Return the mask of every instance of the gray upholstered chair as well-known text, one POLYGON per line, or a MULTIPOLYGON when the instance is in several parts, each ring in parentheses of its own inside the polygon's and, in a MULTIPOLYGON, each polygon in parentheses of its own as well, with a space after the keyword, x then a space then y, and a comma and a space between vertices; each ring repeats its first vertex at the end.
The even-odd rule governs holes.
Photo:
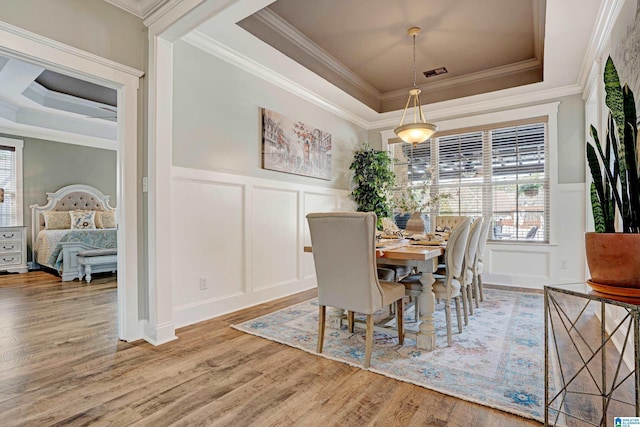
POLYGON ((481 275, 483 271, 483 258, 486 245, 493 222, 493 217, 489 217, 484 219, 482 228, 478 242, 478 248, 475 261, 473 268, 474 289, 476 300, 476 306, 478 306, 478 300, 483 302, 483 284, 481 275))
POLYGON ((471 223, 467 245, 465 252, 464 262, 465 266, 463 274, 462 290, 465 325, 468 324, 468 315, 473 315, 474 311, 473 306, 474 280, 474 267, 476 260, 476 256, 478 248, 478 244, 482 230, 483 224, 483 217, 478 217, 471 223))
MULTIPOLYGON (((467 217, 461 222, 452 231, 448 241, 444 256, 445 262, 444 276, 433 275, 436 280, 432 288, 436 298, 439 300, 444 300, 447 332, 447 339, 448 345, 452 345, 451 306, 451 300, 453 299, 456 305, 456 312, 458 328, 459 332, 462 332, 462 316, 460 311, 461 285, 463 279, 464 265, 464 261, 469 233, 471 218, 467 217)), ((405 286, 408 293, 411 292, 417 293, 422 291, 422 285, 420 281, 421 272, 410 276, 401 281, 405 286)))
POLYGON ((436 216, 436 224, 435 222, 436 229, 445 228, 452 230, 458 225, 464 221, 468 217, 464 216, 440 215, 436 216))
POLYGON ((367 315, 364 367, 369 368, 373 341, 373 312, 395 302, 396 308, 399 343, 404 344, 403 299, 405 291, 404 285, 379 280, 377 276, 375 240, 376 218, 375 213, 349 212, 338 212, 336 213, 313 213, 307 215, 311 238, 318 288, 319 314, 319 323, 317 349, 318 353, 322 352, 324 337, 326 306, 347 310, 351 328, 354 311, 367 315))

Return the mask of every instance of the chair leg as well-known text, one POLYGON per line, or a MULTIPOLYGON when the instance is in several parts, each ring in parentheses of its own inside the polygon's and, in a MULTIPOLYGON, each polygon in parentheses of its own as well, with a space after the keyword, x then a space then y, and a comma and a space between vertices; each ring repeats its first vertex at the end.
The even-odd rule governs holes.
POLYGON ((483 292, 483 284, 482 280, 481 275, 478 275, 477 277, 478 283, 479 295, 480 301, 484 301, 483 292))
POLYGON ((420 307, 419 302, 419 298, 420 297, 416 296, 414 298, 414 319, 416 323, 419 321, 419 317, 420 313, 419 308, 420 307))
POLYGON ((462 322, 462 318, 460 308, 460 298, 459 296, 455 298, 456 310, 457 321, 459 333, 462 333, 462 327, 463 329, 462 322))
POLYGON ((398 341, 400 345, 404 345, 404 314, 403 299, 399 299, 396 303, 396 315, 397 313, 396 319, 398 334, 398 341))
POLYGON ((367 314, 366 327, 365 352, 364 363, 363 365, 365 369, 369 368, 370 364, 373 342, 373 314, 367 314))
POLYGON ((479 308, 480 295, 479 288, 478 276, 474 274, 472 286, 473 286, 474 296, 476 308, 479 308))
POLYGON ((352 311, 348 311, 347 317, 348 323, 348 330, 350 333, 354 333, 355 325, 355 313, 352 311))
POLYGON ((324 337, 325 327, 326 310, 326 306, 320 304, 319 309, 319 315, 318 336, 317 349, 317 353, 322 353, 324 337))
POLYGON ((464 320, 464 326, 468 325, 468 312, 467 301, 466 288, 465 286, 461 286, 462 304, 463 308, 464 320))
POLYGON ((450 300, 444 300, 445 308, 446 321, 447 333, 447 338, 448 346, 452 346, 452 337, 451 316, 451 311, 450 300))
POLYGON ((466 287, 465 285, 468 300, 469 314, 472 315, 474 314, 473 298, 472 297, 473 292, 472 285, 467 285, 466 287))

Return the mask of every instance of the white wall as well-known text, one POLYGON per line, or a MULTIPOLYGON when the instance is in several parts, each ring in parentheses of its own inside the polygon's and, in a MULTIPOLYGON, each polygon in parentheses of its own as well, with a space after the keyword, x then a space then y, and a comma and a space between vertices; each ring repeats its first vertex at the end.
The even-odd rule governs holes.
POLYGON ((177 42, 174 46, 173 130, 171 196, 171 262, 174 317, 176 328, 317 286, 311 255, 303 253, 303 245, 310 244, 305 217, 308 212, 347 210, 355 209, 348 198, 350 178, 348 170, 354 151, 367 136, 364 130, 276 87, 185 42, 177 42), (309 178, 261 169, 260 107, 265 107, 328 132, 332 134, 333 173, 330 181, 309 178), (200 287, 201 279, 206 280, 206 290, 200 287))

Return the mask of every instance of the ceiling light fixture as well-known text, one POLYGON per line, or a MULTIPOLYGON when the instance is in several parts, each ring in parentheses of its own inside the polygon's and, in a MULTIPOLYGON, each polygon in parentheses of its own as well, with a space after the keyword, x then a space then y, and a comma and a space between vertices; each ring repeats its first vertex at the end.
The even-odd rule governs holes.
POLYGON ((403 113, 402 118, 398 127, 394 129, 395 134, 405 142, 413 144, 414 146, 429 139, 437 130, 437 126, 431 123, 427 123, 423 113, 419 95, 421 91, 416 84, 416 36, 422 29, 418 27, 412 27, 407 30, 407 34, 413 38, 413 87, 409 92, 409 97, 403 113), (412 103, 413 109, 414 123, 403 124, 408 110, 412 103))

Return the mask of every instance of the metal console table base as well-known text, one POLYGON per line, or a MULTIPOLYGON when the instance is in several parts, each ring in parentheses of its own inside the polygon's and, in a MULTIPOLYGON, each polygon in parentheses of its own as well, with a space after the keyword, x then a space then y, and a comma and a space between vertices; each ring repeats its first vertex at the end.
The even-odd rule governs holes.
POLYGON ((640 388, 639 329, 640 305, 602 294, 578 291, 564 288, 547 286, 544 291, 545 315, 545 425, 590 426, 614 426, 614 417, 640 417, 640 388), (624 361, 624 355, 632 351, 634 358, 630 369, 624 361), (622 350, 618 351, 613 342, 614 336, 621 341, 622 350), (610 313, 615 313, 617 320, 611 320, 610 313), (552 376, 552 370, 557 374, 552 376))

